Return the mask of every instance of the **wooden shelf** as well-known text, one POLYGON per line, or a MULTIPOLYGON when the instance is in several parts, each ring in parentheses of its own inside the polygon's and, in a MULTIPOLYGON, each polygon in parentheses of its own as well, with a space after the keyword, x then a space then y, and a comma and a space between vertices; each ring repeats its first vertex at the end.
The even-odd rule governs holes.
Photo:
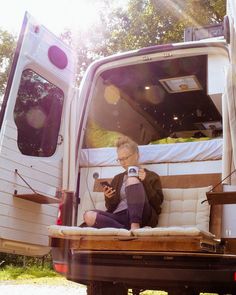
POLYGON ((230 192, 210 192, 206 193, 207 199, 210 205, 227 204, 236 204, 236 191, 230 192))
POLYGON ((51 197, 39 194, 14 194, 13 196, 17 198, 18 198, 34 202, 41 204, 47 204, 60 203, 60 201, 59 199, 55 197, 51 197))

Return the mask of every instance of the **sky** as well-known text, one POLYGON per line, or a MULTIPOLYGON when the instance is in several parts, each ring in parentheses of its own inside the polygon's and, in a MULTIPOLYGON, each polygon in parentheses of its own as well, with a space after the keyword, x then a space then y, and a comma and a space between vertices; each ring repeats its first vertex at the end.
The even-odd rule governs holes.
MULTIPOLYGON (((66 28, 71 28, 78 29, 79 27, 92 26, 93 21, 96 21, 97 13, 97 5, 99 5, 100 0, 38 0, 40 1, 32 0, 0 0, 0 28, 8 31, 16 36, 19 34, 25 11, 28 11, 38 22, 46 27, 55 34, 58 35, 66 28)), ((119 5, 123 5, 128 0, 115 0, 119 5)))
MULTIPOLYGON (((70 29, 75 32, 82 29, 82 30, 90 28, 92 29, 93 25, 98 17, 98 8, 101 8, 102 0, 27 0, 0 0, 0 30, 6 30, 14 35, 17 39, 19 35, 25 12, 29 13, 35 18, 38 23, 44 26, 56 35, 59 36, 66 29, 70 29)), ((125 7, 128 0, 113 0, 115 5, 125 7)), ((1 96, 0 98, 0 104, 1 102, 1 96)))

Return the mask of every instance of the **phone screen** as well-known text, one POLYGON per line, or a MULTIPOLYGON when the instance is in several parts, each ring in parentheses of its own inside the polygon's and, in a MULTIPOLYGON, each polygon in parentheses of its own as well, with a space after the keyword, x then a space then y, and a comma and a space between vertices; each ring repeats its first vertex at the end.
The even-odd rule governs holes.
POLYGON ((106 181, 101 181, 100 183, 104 188, 104 186, 111 187, 111 184, 106 181))

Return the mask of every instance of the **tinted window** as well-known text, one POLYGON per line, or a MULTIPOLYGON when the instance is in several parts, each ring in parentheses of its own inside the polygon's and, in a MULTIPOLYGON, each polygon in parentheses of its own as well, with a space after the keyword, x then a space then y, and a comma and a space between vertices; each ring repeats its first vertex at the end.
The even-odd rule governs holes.
POLYGON ((22 73, 22 74, 14 111, 14 119, 17 126, 18 134, 17 140, 18 146, 22 154, 33 156, 48 157, 53 155, 57 147, 58 137, 60 126, 64 95, 61 89, 60 89, 33 71, 28 69, 22 73))

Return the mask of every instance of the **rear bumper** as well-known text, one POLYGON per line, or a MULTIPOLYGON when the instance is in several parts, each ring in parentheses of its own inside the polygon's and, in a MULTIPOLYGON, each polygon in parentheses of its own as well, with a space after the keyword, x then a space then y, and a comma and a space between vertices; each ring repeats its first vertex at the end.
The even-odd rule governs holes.
POLYGON ((56 252, 54 247, 53 252, 53 262, 60 261, 68 264, 68 270, 66 277, 70 280, 77 282, 86 284, 92 281, 98 281, 121 282, 126 284, 129 288, 134 287, 138 287, 146 289, 158 289, 167 290, 174 287, 187 286, 199 290, 199 292, 230 292, 236 295, 236 257, 210 254, 202 255, 191 254, 185 255, 185 253, 142 253, 102 252, 103 251, 95 252, 84 251, 78 252, 72 251, 65 256, 62 255, 55 257, 56 252))

